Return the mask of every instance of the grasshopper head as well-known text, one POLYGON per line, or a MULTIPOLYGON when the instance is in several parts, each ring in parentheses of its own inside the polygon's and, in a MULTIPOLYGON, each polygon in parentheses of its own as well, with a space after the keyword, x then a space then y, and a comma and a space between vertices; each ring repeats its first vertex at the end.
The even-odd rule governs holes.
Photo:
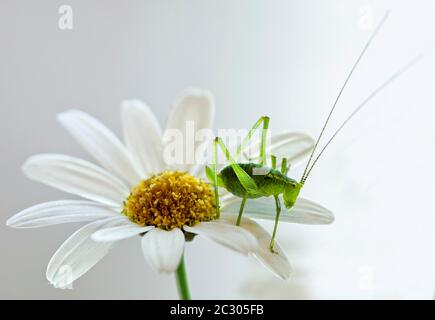
POLYGON ((291 209, 294 205, 297 199, 299 194, 302 187, 302 184, 295 181, 290 181, 286 186, 283 195, 284 202, 285 206, 287 209, 291 209))

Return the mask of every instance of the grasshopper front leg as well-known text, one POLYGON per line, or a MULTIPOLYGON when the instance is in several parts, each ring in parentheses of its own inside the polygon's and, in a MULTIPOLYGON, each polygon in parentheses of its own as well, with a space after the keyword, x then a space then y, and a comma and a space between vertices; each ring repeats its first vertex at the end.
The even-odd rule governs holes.
POLYGON ((279 219, 281 211, 281 204, 279 199, 278 196, 274 196, 276 207, 276 215, 275 220, 274 227, 270 243, 269 248, 272 253, 275 253, 274 248, 275 241, 275 237, 277 232, 278 222, 279 224, 279 219))
MULTIPOLYGON (((275 241, 275 237, 277 232, 277 226, 278 228, 280 214, 282 210, 280 201, 278 195, 274 196, 276 208, 276 214, 273 231, 270 243, 269 248, 272 253, 275 253, 274 248, 275 241)), ((286 174, 288 170, 287 163, 287 159, 283 157, 281 167, 281 173, 286 174)), ((276 170, 276 156, 272 155, 271 157, 272 163, 272 168, 276 170)))

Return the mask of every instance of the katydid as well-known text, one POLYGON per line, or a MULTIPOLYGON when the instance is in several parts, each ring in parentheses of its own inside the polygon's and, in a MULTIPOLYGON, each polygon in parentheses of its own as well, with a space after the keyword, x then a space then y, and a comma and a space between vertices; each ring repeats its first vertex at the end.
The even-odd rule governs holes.
POLYGON ((286 208, 290 214, 300 192, 318 161, 328 146, 343 128, 363 107, 396 78, 407 70, 419 60, 420 55, 404 66, 391 76, 378 87, 365 99, 359 105, 338 128, 320 151, 314 159, 314 155, 320 141, 341 96, 354 71, 374 38, 388 17, 387 12, 368 40, 353 66, 339 92, 326 119, 322 129, 313 147, 304 171, 302 177, 298 180, 293 179, 288 176, 287 158, 283 158, 280 170, 276 169, 276 157, 271 155, 272 168, 266 167, 266 136, 269 125, 269 117, 263 116, 258 120, 238 147, 234 155, 231 154, 220 137, 216 137, 213 143, 213 163, 212 168, 206 167, 207 176, 214 186, 217 213, 219 217, 219 200, 218 187, 222 187, 234 195, 242 199, 236 225, 240 225, 246 200, 262 197, 274 197, 276 209, 276 217, 269 247, 273 253, 274 243, 281 211, 280 194, 282 197, 286 208), (243 149, 247 146, 254 134, 262 126, 259 163, 238 163, 237 160, 243 149), (217 173, 217 153, 218 147, 222 150, 230 164, 217 173))

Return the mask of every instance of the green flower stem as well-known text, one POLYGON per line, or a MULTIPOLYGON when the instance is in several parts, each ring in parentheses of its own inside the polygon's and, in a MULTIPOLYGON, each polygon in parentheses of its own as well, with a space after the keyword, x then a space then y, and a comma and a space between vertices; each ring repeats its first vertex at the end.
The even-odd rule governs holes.
POLYGON ((180 263, 176 271, 176 279, 179 296, 181 300, 190 300, 191 298, 189 288, 186 271, 184 260, 184 253, 181 258, 180 263))

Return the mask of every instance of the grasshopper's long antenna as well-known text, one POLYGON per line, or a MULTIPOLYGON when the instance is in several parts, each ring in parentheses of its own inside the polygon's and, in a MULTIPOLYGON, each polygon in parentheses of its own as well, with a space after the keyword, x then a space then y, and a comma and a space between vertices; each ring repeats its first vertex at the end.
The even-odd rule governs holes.
POLYGON ((397 71, 372 92, 368 97, 363 100, 360 104, 349 116, 341 125, 335 132, 322 149, 318 155, 315 159, 312 165, 304 177, 301 183, 304 183, 311 172, 313 168, 321 156, 329 145, 350 120, 360 111, 366 106, 369 101, 373 99, 373 98, 390 84, 401 75, 404 73, 417 63, 422 57, 421 53, 397 71))
POLYGON ((306 175, 307 173, 315 152, 320 141, 326 128, 333 113, 338 103, 343 92, 352 76, 353 73, 356 68, 367 50, 375 37, 387 19, 391 11, 387 10, 380 22, 374 31, 365 45, 351 69, 344 82, 335 100, 326 120, 322 129, 316 141, 313 149, 311 153, 307 164, 305 168, 301 180, 302 184, 306 179, 306 175))

